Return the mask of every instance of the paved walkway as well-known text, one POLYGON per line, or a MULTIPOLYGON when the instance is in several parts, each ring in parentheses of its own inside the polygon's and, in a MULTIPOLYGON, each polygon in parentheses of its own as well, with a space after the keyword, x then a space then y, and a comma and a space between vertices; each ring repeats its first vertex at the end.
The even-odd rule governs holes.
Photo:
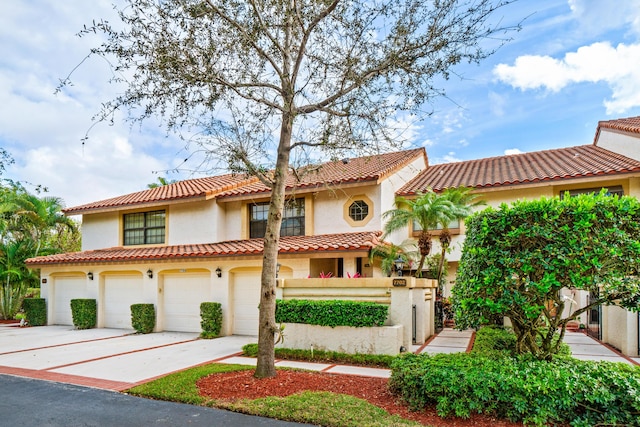
MULTIPOLYGON (((119 391, 183 369, 214 362, 240 364, 256 366, 256 359, 241 356, 241 346, 256 342, 256 336, 232 336, 209 340, 198 339, 197 333, 162 332, 144 335, 125 330, 103 329, 76 330, 69 326, 52 326, 28 328, 0 325, 0 373, 119 391)), ((569 331, 565 339, 576 358, 587 360, 607 360, 639 365, 640 359, 633 360, 622 355, 582 333, 569 331)), ((463 331, 445 329, 421 346, 413 346, 412 351, 416 353, 452 353, 469 351, 474 335, 472 330, 463 331)), ((277 360, 275 366, 297 368, 332 373, 389 378, 390 370, 362 367, 281 360, 277 360)))
MULTIPOLYGON (((630 358, 621 354, 608 346, 581 332, 575 332, 567 331, 565 335, 564 342, 568 344, 571 349, 573 357, 583 360, 605 361, 618 362, 634 365, 640 365, 640 358, 630 358)), ((472 341, 474 334, 472 330, 461 331, 452 329, 445 329, 422 346, 413 346, 412 351, 419 353, 429 353, 429 354, 462 352, 469 351, 472 345, 472 341)))

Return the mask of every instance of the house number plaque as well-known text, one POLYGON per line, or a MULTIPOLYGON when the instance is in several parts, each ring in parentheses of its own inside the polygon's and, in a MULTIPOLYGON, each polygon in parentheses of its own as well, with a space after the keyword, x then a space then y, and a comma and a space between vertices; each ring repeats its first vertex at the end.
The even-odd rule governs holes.
POLYGON ((399 279, 393 279, 392 283, 394 287, 403 287, 407 285, 407 283, 406 279, 401 279, 397 278, 399 279))

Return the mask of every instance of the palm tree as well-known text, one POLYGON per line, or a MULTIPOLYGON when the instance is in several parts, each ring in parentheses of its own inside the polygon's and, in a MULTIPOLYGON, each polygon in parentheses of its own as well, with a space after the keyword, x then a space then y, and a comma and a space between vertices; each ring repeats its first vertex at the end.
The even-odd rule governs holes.
POLYGON ((74 221, 62 213, 64 206, 62 199, 55 197, 44 197, 40 198, 28 193, 20 194, 16 197, 15 202, 17 209, 15 213, 19 217, 24 220, 21 226, 23 233, 29 233, 31 238, 35 243, 35 251, 33 256, 38 256, 42 246, 48 236, 53 232, 59 231, 60 227, 65 228, 71 232, 77 232, 77 227, 74 221))
POLYGON ((30 283, 35 279, 33 272, 26 268, 24 261, 31 256, 33 250, 31 241, 27 240, 18 240, 5 243, 0 243, 0 319, 12 319, 18 311, 21 305, 30 283))
POLYGON ((427 192, 418 195, 417 199, 407 199, 403 197, 397 197, 395 200, 395 209, 388 211, 383 214, 383 218, 388 220, 384 226, 385 236, 393 232, 404 228, 411 224, 416 224, 420 229, 420 235, 418 239, 418 247, 420 255, 416 276, 421 277, 425 258, 430 254, 432 246, 432 235, 430 230, 435 229, 439 224, 448 223, 456 218, 454 211, 455 207, 451 200, 436 193, 432 190, 428 188, 427 192))
POLYGON ((390 276, 395 268, 395 264, 399 257, 403 263, 412 263, 415 257, 416 252, 409 248, 407 242, 403 242, 401 245, 397 245, 385 242, 378 245, 371 249, 370 254, 370 260, 372 261, 376 258, 381 259, 381 269, 385 275, 390 276))
POLYGON ((449 249, 452 240, 452 236, 449 230, 450 223, 455 220, 459 221, 464 219, 469 216, 474 208, 485 204, 485 202, 479 199, 477 194, 472 193, 473 188, 463 187, 452 187, 444 190, 439 196, 451 202, 452 208, 450 212, 451 219, 442 218, 438 225, 442 228, 439 235, 439 239, 441 246, 441 251, 438 269, 436 277, 441 278, 443 271, 445 256, 449 249))

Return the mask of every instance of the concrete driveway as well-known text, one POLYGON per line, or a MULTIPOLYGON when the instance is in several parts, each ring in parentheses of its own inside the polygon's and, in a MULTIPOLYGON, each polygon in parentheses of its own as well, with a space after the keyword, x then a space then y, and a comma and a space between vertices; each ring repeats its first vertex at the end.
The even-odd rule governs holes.
POLYGON ((0 325, 0 373, 94 387, 119 391, 164 375, 198 365, 221 360, 239 354, 243 345, 257 342, 257 337, 245 336, 232 336, 208 340, 198 339, 198 333, 162 332, 147 334, 134 334, 134 330, 102 329, 75 330, 72 326, 50 326, 21 328, 14 325, 0 325))

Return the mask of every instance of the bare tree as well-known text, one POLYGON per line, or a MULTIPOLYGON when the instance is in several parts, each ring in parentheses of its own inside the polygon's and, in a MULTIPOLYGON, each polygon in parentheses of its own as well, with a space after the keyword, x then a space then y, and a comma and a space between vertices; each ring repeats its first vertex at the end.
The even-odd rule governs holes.
POLYGON ((274 377, 275 273, 287 175, 292 156, 318 149, 338 151, 371 148, 380 152, 400 142, 390 123, 399 118, 422 114, 424 105, 444 93, 436 87, 437 79, 449 77, 452 67, 464 61, 477 62, 489 56, 520 25, 502 26, 495 12, 514 0, 129 0, 119 14, 123 24, 119 28, 101 20, 84 29, 83 33, 104 33, 106 40, 91 53, 105 57, 113 64, 115 79, 125 83, 126 91, 105 105, 99 119, 113 119, 113 112, 123 107, 137 121, 156 115, 164 119, 169 131, 200 131, 190 139, 211 158, 227 159, 229 169, 258 176, 272 190, 265 237, 259 324, 259 350, 256 377, 274 377))

